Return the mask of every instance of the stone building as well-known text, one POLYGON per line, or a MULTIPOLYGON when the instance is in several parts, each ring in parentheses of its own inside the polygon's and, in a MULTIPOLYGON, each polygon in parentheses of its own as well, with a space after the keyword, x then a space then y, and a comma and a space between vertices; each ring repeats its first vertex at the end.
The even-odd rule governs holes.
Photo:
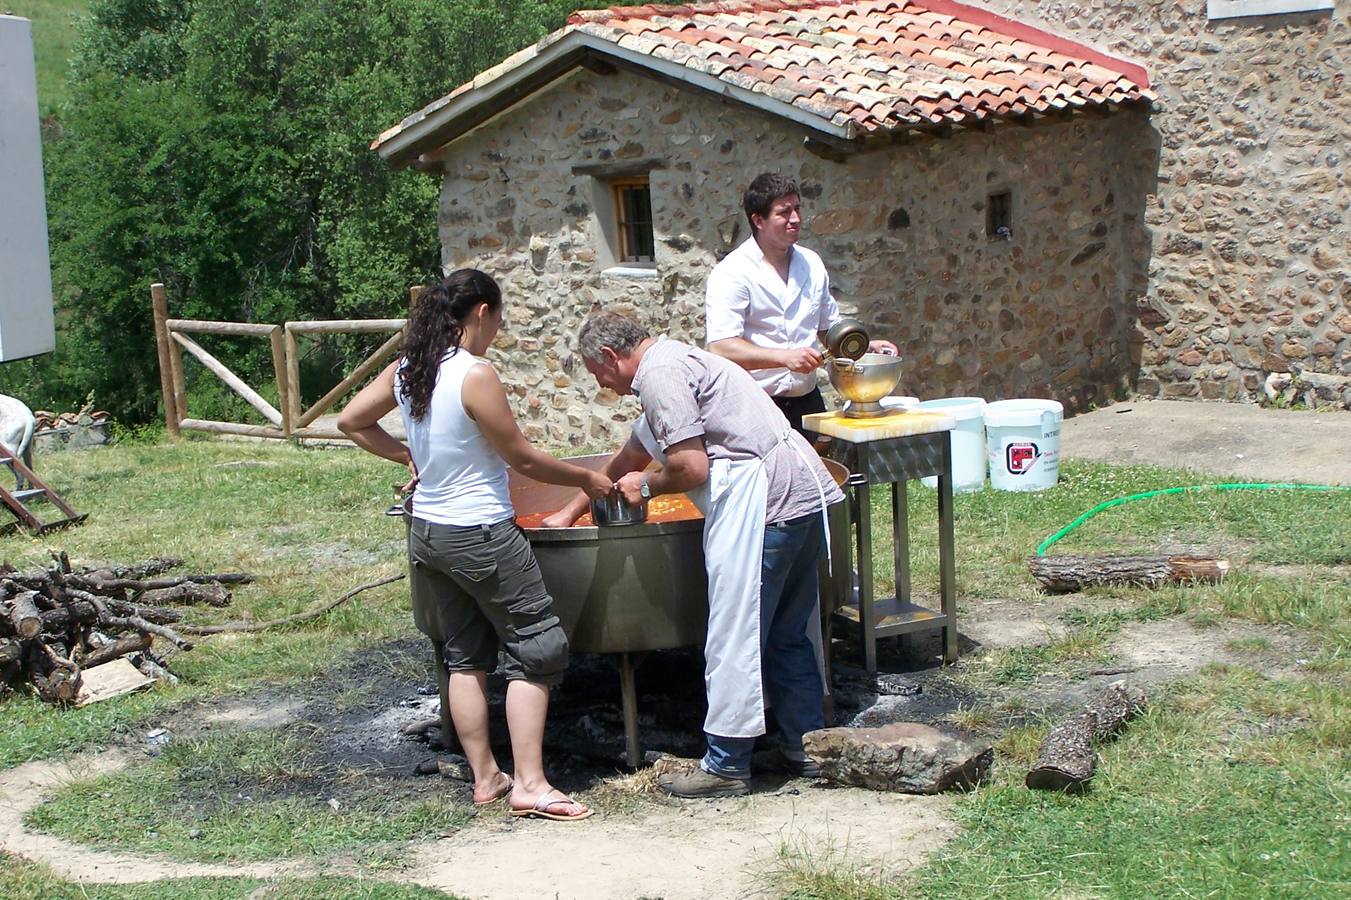
POLYGON ((985 0, 990 10, 1029 21, 1050 21, 1058 32, 1146 65, 1159 102, 1152 118, 1160 143, 1157 183, 1144 215, 1152 243, 1147 284, 1139 298, 1134 352, 1139 363, 1135 390, 1147 396, 1253 401, 1262 399, 1263 384, 1272 373, 1296 373, 1295 398, 1311 405, 1351 406, 1351 190, 1347 175, 1351 146, 1351 87, 1344 82, 1351 63, 1351 36, 1346 3, 1319 0, 985 0))
MULTIPOLYGON (((1164 7, 1107 0, 1045 4, 1060 31, 1076 31, 1096 44, 1072 41, 1027 18, 1043 10, 1034 2, 1001 2, 1001 13, 952 2, 723 1, 706 7, 635 7, 576 14, 567 27, 480 75, 380 136, 373 146, 394 166, 414 165, 444 179, 438 217, 446 267, 473 265, 495 274, 512 304, 496 352, 530 437, 575 444, 608 444, 632 404, 602 392, 600 395, 572 352, 577 326, 596 305, 626 304, 657 331, 700 343, 705 274, 720 256, 749 235, 738 205, 741 188, 759 171, 778 170, 798 178, 807 210, 803 243, 821 252, 844 310, 897 343, 908 364, 899 391, 923 395, 1056 396, 1072 409, 1138 389, 1169 396, 1251 397, 1303 330, 1308 358, 1345 367, 1345 229, 1338 212, 1321 199, 1295 211, 1288 199, 1258 194, 1259 178, 1274 179, 1281 172, 1244 172, 1250 191, 1228 183, 1244 168, 1240 139, 1265 158, 1271 150, 1246 131, 1234 136, 1234 112, 1169 88, 1189 118, 1200 119, 1207 143, 1188 143, 1197 125, 1170 121, 1172 107, 1150 117, 1155 96, 1145 69, 1125 56, 1190 73, 1171 37, 1182 28, 1164 7), (1282 242, 1301 240, 1275 213, 1285 211, 1339 229, 1342 243, 1306 247, 1308 264, 1268 260, 1249 232, 1264 228, 1282 242), (1168 57, 1154 59, 1145 19, 1170 28, 1168 57)), ((1309 162, 1311 185, 1324 194, 1346 186, 1339 172, 1309 162)), ((1322 40, 1345 47, 1345 20, 1325 15, 1298 27, 1341 36, 1322 40)), ((1230 80, 1221 62, 1209 69, 1215 83, 1230 80)))

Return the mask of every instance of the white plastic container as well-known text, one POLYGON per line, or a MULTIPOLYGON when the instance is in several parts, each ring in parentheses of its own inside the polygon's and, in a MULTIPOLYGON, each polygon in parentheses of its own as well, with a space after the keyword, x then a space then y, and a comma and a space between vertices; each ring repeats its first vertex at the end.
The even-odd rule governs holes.
MULTIPOLYGON (((983 414, 987 403, 980 397, 954 397, 922 401, 918 405, 918 410, 939 412, 952 416, 956 421, 956 427, 951 433, 952 463, 954 491, 960 492, 978 491, 984 487, 986 475, 986 438, 983 414)), ((937 476, 926 476, 920 480, 927 486, 933 488, 937 486, 937 476)))
POLYGON ((990 482, 995 489, 1010 491, 1037 491, 1053 487, 1058 479, 1061 423, 1063 419, 1063 405, 1057 401, 1037 399, 1011 399, 987 404, 984 415, 987 439, 990 482))

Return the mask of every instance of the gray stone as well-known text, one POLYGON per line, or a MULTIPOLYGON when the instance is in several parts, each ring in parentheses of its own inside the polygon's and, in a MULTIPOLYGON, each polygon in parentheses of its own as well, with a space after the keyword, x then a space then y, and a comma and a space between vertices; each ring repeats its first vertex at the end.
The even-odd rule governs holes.
POLYGON ((907 793, 934 794, 950 788, 970 788, 987 780, 994 753, 992 745, 972 743, 957 735, 918 723, 896 723, 875 728, 830 728, 809 732, 804 738, 805 751, 821 764, 823 776, 833 781, 872 789, 907 793))

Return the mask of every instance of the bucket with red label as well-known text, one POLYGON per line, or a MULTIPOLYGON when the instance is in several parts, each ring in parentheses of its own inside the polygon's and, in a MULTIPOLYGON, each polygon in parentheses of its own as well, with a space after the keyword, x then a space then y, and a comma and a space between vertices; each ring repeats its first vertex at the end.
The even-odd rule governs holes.
POLYGON ((1010 399, 987 404, 984 411, 988 464, 991 484, 995 489, 1011 491, 1038 491, 1054 486, 1058 479, 1061 425, 1063 418, 1063 406, 1058 401, 1037 399, 1010 399))

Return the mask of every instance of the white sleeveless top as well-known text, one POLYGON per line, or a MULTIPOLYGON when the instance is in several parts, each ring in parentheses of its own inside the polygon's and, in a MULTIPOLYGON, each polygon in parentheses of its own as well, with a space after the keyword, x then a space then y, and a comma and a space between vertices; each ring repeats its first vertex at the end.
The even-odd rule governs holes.
POLYGON ((402 364, 396 372, 395 395, 406 431, 410 453, 420 475, 413 497, 413 516, 435 524, 469 526, 497 523, 515 517, 508 490, 507 466, 465 410, 461 397, 463 381, 473 366, 488 363, 463 349, 448 352, 440 364, 436 383, 424 418, 418 422, 411 417, 407 399, 401 395, 402 364))

